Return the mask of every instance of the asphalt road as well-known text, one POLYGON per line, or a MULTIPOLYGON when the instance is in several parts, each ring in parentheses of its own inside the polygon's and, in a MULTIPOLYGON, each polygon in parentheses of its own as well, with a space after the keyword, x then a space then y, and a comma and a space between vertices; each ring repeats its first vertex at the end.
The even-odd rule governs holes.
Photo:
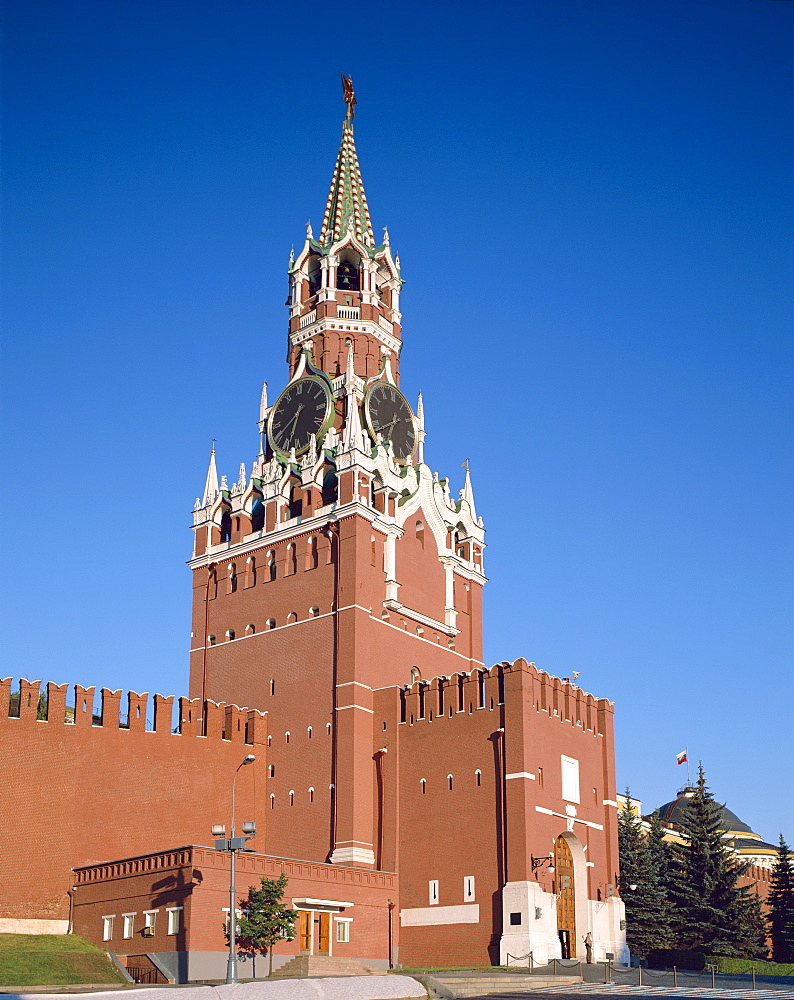
POLYGON ((648 973, 644 970, 642 987, 637 982, 637 973, 632 976, 633 983, 609 983, 584 982, 580 984, 555 986, 529 991, 513 991, 472 998, 471 1000, 582 1000, 589 997, 598 998, 610 997, 631 1000, 635 998, 655 998, 659 1000, 682 1000, 686 998, 702 998, 709 1000, 727 997, 731 1000, 794 1000, 794 983, 789 979, 779 982, 758 979, 754 991, 750 977, 717 976, 712 989, 710 976, 685 976, 678 972, 678 986, 674 986, 672 973, 648 973), (647 978, 652 978, 652 985, 646 985, 647 978))

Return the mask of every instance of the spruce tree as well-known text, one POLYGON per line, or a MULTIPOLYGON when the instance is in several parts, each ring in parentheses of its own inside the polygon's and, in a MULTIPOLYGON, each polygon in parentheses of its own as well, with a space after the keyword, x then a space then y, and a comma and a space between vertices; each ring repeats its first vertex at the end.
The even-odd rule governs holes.
POLYGON ((740 862, 724 842, 721 810, 707 785, 701 764, 696 788, 683 813, 681 823, 684 842, 673 847, 669 892, 674 909, 674 929, 677 947, 702 951, 708 954, 741 957, 758 957, 751 942, 755 938, 752 928, 755 903, 748 896, 748 890, 737 885, 738 879, 749 870, 749 862, 740 862))
POLYGON ((669 937, 669 920, 664 876, 666 864, 661 825, 657 813, 648 838, 644 835, 637 811, 627 788, 626 795, 627 805, 618 815, 618 832, 620 859, 619 885, 626 912, 626 925, 627 943, 632 953, 644 958, 651 949, 667 946, 669 937))
POLYGON ((267 951, 269 955, 269 975, 272 975, 273 947, 280 940, 292 941, 295 936, 295 923, 299 916, 298 912, 288 908, 281 902, 288 880, 283 871, 276 879, 261 878, 261 886, 258 890, 250 886, 243 916, 239 921, 239 934, 238 939, 243 947, 253 953, 267 951))
POLYGON ((778 850, 778 854, 772 873, 768 903, 770 910, 768 919, 772 941, 773 958, 775 962, 794 963, 794 856, 781 833, 778 850))

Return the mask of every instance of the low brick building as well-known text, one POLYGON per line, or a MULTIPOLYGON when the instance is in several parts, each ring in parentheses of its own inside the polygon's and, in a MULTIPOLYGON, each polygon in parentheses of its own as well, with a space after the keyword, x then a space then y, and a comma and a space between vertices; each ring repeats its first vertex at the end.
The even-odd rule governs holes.
MULTIPOLYGON (((100 927, 103 947, 124 957, 127 965, 140 965, 153 955, 178 983, 221 977, 229 948, 226 933, 230 908, 228 854, 206 847, 188 846, 168 851, 78 868, 75 873, 73 919, 75 932, 95 941, 100 927)), ((289 879, 285 903, 300 913, 294 941, 281 941, 274 949, 274 969, 298 954, 320 954, 363 961, 375 968, 389 968, 389 945, 398 886, 395 874, 271 857, 251 852, 238 855, 236 867, 238 884, 258 886, 262 877, 273 879, 283 872, 289 879)), ((268 958, 241 953, 238 960, 240 978, 267 976, 268 958)), ((246 894, 244 889, 240 896, 242 907, 246 894)))

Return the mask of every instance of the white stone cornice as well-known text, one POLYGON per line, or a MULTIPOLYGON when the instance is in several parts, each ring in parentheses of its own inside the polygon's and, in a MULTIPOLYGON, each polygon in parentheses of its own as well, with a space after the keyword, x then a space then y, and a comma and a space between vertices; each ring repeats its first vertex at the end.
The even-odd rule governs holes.
POLYGON ((290 344, 294 347, 303 343, 311 337, 324 333, 329 330, 337 332, 368 333, 394 353, 398 355, 401 347, 401 341, 391 333, 385 330, 377 320, 350 320, 326 316, 315 320, 304 328, 289 333, 290 344))
POLYGON ((418 612, 402 604, 398 600, 388 599, 383 601, 383 606, 389 610, 407 617, 420 624, 444 633, 449 636, 453 637, 460 634, 460 630, 438 620, 418 612))

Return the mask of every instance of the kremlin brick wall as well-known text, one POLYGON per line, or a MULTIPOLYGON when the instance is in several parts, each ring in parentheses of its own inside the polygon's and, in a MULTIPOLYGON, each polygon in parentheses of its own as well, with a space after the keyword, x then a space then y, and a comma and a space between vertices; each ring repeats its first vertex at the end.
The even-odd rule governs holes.
POLYGON ((204 728, 200 700, 179 699, 174 719, 174 698, 129 692, 121 712, 121 691, 102 690, 100 700, 93 689, 48 683, 42 692, 39 682, 20 681, 18 701, 11 697, 12 678, 0 679, 0 764, 4 778, 4 813, 0 841, 6 883, 0 901, 0 919, 69 920, 71 868, 190 843, 211 843, 210 828, 213 823, 230 823, 231 781, 236 768, 249 752, 258 757, 256 763, 244 769, 237 783, 237 816, 258 822, 262 837, 265 830, 266 718, 262 713, 227 704, 207 702, 204 728), (38 719, 41 693, 46 694, 46 718, 38 719), (153 726, 147 729, 147 710, 152 717, 153 726))

